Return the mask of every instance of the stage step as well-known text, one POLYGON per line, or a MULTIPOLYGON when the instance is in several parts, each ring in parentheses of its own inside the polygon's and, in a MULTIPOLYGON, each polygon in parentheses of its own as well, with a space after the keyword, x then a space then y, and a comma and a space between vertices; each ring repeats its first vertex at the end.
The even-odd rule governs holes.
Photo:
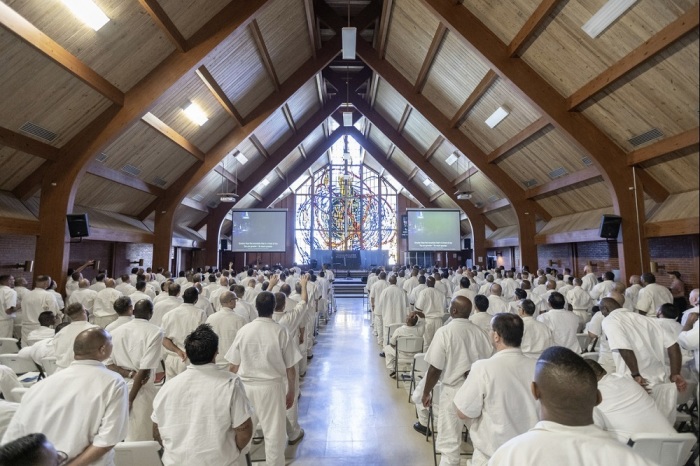
POLYGON ((333 291, 336 297, 364 297, 364 289, 365 285, 360 278, 353 278, 349 279, 343 278, 338 278, 336 275, 336 279, 333 284, 333 291))

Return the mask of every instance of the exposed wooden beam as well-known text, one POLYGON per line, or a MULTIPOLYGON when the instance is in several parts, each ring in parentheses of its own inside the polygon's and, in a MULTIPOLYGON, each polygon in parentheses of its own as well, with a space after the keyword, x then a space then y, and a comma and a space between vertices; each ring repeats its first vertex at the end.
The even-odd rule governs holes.
POLYGON ((453 186, 457 186, 475 174, 479 172, 479 170, 476 166, 472 165, 471 165, 469 169, 459 176, 453 181, 453 186))
POLYGON ((157 196, 162 196, 165 192, 165 190, 159 187, 146 182, 134 176, 112 169, 97 161, 93 161, 88 167, 87 172, 91 174, 110 181, 144 192, 157 196))
POLYGON ((262 60, 265 67, 276 91, 279 91, 280 87, 280 82, 275 70, 274 65, 270 56, 257 22, 257 20, 253 20, 250 26, 253 37, 255 41, 262 60))
POLYGON ((373 73, 372 85, 371 85, 369 102, 371 107, 374 108, 375 100, 376 102, 377 93, 379 82, 379 76, 377 73, 373 73))
POLYGON ((152 244, 155 238, 155 234, 145 231, 141 232, 137 231, 132 231, 118 230, 106 228, 99 228, 91 227, 89 241, 99 241, 120 242, 142 244, 152 244))
POLYGON ((324 93, 324 81, 322 77, 322 73, 317 73, 314 78, 317 90, 318 98, 321 105, 325 102, 324 93))
POLYGON ((262 156, 266 159, 270 158, 270 155, 262 143, 255 134, 252 134, 249 138, 249 139, 254 146, 262 156))
POLYGON ((420 171, 418 167, 416 166, 411 172, 408 176, 408 181, 412 181, 419 172, 420 171))
MULTIPOLYGON (((511 238, 489 239, 485 239, 485 248, 494 248, 517 247, 521 245, 517 237, 509 237, 511 238)), ((492 231, 496 231, 499 227, 493 228, 490 227, 492 231)))
POLYGON ((286 104, 282 106, 282 111, 285 118, 290 129, 293 133, 297 133, 297 130, 293 117, 289 108, 289 106, 287 102, 286 104))
POLYGON ((377 45, 377 50, 380 58, 383 59, 386 52, 386 46, 388 35, 389 25, 391 20, 391 16, 393 4, 393 0, 384 0, 383 3, 381 17, 380 15, 379 30, 375 33, 378 34, 377 45))
POLYGON ((493 202, 487 204, 481 208, 481 213, 485 214, 486 213, 497 210, 507 207, 512 206, 508 199, 503 198, 493 202))
POLYGON ((565 188, 569 188, 581 183, 597 178, 602 177, 597 167, 591 165, 590 167, 556 179, 538 186, 531 188, 526 191, 526 198, 530 199, 547 194, 549 194, 565 188))
POLYGON ((448 28, 441 23, 439 23, 437 29, 422 65, 415 83, 414 86, 414 91, 417 93, 421 93, 425 84, 429 72, 432 66, 434 60, 445 36, 448 28))
POLYGON ((276 175, 280 178, 280 180, 284 181, 286 180, 285 176, 282 172, 279 167, 275 167, 274 171, 276 175))
POLYGON ((426 162, 430 162, 430 161, 439 148, 445 140, 444 136, 440 135, 439 135, 433 143, 428 149, 425 155, 425 160, 426 162))
POLYGON ((534 239, 536 244, 541 245, 546 244, 550 244, 573 243, 578 242, 601 241, 600 234, 598 229, 588 229, 584 230, 580 230, 546 234, 537 234, 534 239))
POLYGON ((15 196, 22 201, 26 201, 35 195, 40 191, 44 177, 54 170, 54 165, 48 162, 44 162, 38 169, 34 171, 17 185, 12 191, 15 196))
POLYGON ((677 151, 693 146, 697 148, 700 142, 700 128, 697 127, 676 135, 661 140, 631 152, 627 156, 627 165, 631 166, 639 164, 668 154, 677 151))
POLYGON ((30 137, 10 130, 5 128, 0 127, 0 145, 8 147, 46 160, 53 161, 57 160, 59 156, 59 149, 30 137))
POLYGON ((248 194, 259 202, 263 200, 262 196, 254 190, 250 190, 248 194))
POLYGON ((115 104, 123 106, 125 97, 123 92, 52 39, 4 3, 0 2, 0 24, 18 38, 45 56, 50 60, 96 91, 115 104))
POLYGON ((498 75, 492 70, 490 69, 467 98, 463 104, 450 121, 450 127, 454 128, 458 127, 469 112, 492 85, 498 79, 498 75))
POLYGON ((644 234, 646 238, 655 237, 678 236, 696 234, 700 233, 700 218, 696 217, 694 218, 688 218, 646 223, 644 226, 644 234))
POLYGON ((549 119, 544 117, 540 117, 532 123, 512 137, 506 141, 500 146, 492 151, 488 156, 488 163, 496 163, 502 160, 517 147, 524 143, 534 135, 549 125, 549 119))
POLYGON ((431 203, 433 203, 440 197, 446 193, 440 189, 439 191, 432 195, 429 199, 431 203))
POLYGON ((175 144, 183 149, 200 161, 204 160, 205 155, 202 151, 172 128, 150 112, 148 112, 142 117, 142 121, 175 144))
POLYGON ((308 158, 307 155, 306 151, 301 143, 298 147, 299 150, 301 154, 304 159, 308 158))
MULTIPOLYGON (((32 220, 3 217, 0 217, 0 234, 8 234, 31 235, 38 235, 40 231, 40 222, 37 220, 32 220)), ((3 266, 7 266, 4 263, 3 266)))
POLYGON ((214 171, 222 176, 228 180, 228 181, 233 183, 237 185, 239 182, 235 175, 230 172, 222 167, 221 165, 217 165, 214 169, 214 171))
POLYGON ((514 57, 523 53, 527 43, 545 21, 553 10, 561 0, 542 0, 535 10, 508 45, 508 53, 510 57, 514 57))
POLYGON ((244 121, 244 119, 227 96, 205 65, 201 65, 196 71, 196 73, 213 95, 215 98, 228 114, 233 118, 237 125, 242 126, 244 121))
POLYGON ((187 42, 170 18, 160 5, 157 0, 139 0, 139 2, 156 24, 165 34, 178 51, 182 52, 186 52, 188 48, 187 42))
POLYGON ((642 184, 643 190, 657 203, 662 203, 670 196, 670 192, 644 169, 640 167, 636 167, 635 172, 642 184))
POLYGON ((405 108, 401 118, 398 124, 397 130, 400 134, 404 129, 410 116, 410 114, 412 110, 411 106, 407 104, 405 108))
POLYGON ((200 202, 194 200, 194 199, 187 197, 185 197, 182 201, 182 205, 186 206, 195 210, 197 210, 205 213, 209 213, 209 208, 205 205, 200 202))
POLYGON ((304 7, 307 29, 312 51, 312 56, 314 59, 316 58, 317 48, 319 48, 319 43, 317 42, 316 23, 316 17, 314 11, 313 0, 304 0, 304 7))
POLYGON ((567 102, 569 110, 573 110, 586 101, 615 83, 620 79, 646 62, 688 34, 698 29, 699 24, 700 5, 696 4, 685 13, 669 24, 641 45, 587 83, 568 97, 567 102))

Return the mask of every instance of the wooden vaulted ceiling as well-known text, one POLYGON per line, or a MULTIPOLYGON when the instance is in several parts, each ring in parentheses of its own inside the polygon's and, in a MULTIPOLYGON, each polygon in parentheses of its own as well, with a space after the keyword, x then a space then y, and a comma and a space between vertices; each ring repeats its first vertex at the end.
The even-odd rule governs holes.
POLYGON ((52 161, 66 162, 78 179, 68 207, 93 212, 105 228, 152 232, 155 213, 174 205, 178 234, 193 239, 213 215, 221 223, 229 206, 219 206, 217 193, 227 188, 242 194, 238 207, 266 207, 290 192, 297 178, 318 167, 333 141, 348 132, 364 145, 370 165, 395 178, 419 204, 461 208, 472 220, 486 226, 494 241, 516 235, 523 209, 537 218, 543 234, 594 228, 602 213, 614 212, 616 192, 609 181, 624 167, 633 166, 644 190, 647 221, 667 222, 698 215, 698 2, 641 0, 596 39, 589 38, 580 28, 605 0, 476 1, 420 0, 350 1, 351 19, 360 29, 357 60, 346 64, 336 59, 340 49, 338 29, 347 23, 345 0, 204 0, 184 2, 178 0, 96 1, 112 20, 97 33, 78 22, 59 2, 5 0, 0 5, 0 92, 10 97, 0 109, 0 215, 25 220, 39 218, 43 183, 52 175, 52 161), (180 109, 190 100, 204 108, 210 120, 201 127, 188 121, 180 109), (338 128, 336 109, 349 101, 359 119, 353 129, 338 128), (510 115, 493 130, 484 120, 499 106, 509 107, 510 115), (21 130, 28 121, 55 134, 50 142, 21 130), (636 146, 629 140, 656 128, 658 137, 636 146), (475 193, 470 201, 458 201, 452 193, 470 188, 475 193), (460 156, 453 165, 445 162, 453 153, 460 156))

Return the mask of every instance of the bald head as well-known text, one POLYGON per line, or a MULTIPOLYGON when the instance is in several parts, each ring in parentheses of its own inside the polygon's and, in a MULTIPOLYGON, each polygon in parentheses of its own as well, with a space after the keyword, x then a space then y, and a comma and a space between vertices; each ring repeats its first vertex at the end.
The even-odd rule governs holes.
POLYGON ((457 296, 452 300, 450 308, 450 313, 453 318, 461 318, 468 319, 472 309, 472 305, 471 301, 467 298, 463 296, 457 296))
POLYGON ((78 284, 80 289, 84 289, 89 288, 90 284, 90 282, 86 279, 81 279, 78 284))
POLYGON ((502 292, 502 288, 501 285, 495 283, 490 286, 490 294, 494 296, 501 296, 502 292))
POLYGON ((104 283, 107 288, 115 288, 116 284, 115 280, 111 279, 106 279, 104 283))
POLYGON ((221 293, 219 300, 220 299, 221 306, 231 309, 235 308, 237 297, 235 293, 231 291, 225 291, 221 293))
POLYGON ((640 281, 640 276, 636 275, 632 275, 631 277, 630 275, 629 281, 630 285, 640 284, 641 280, 640 281))
POLYGON ((623 307, 625 300, 624 294, 617 290, 613 289, 607 295, 607 297, 614 299, 619 305, 616 309, 620 307, 623 307))
POLYGON ((690 292, 689 299, 690 304, 694 306, 697 305, 700 300, 700 289, 696 288, 690 292))
POLYGON ((397 276, 395 275, 391 275, 388 280, 389 284, 394 285, 396 285, 397 281, 397 276))
POLYGON ((599 306, 600 310, 603 314, 605 316, 609 315, 609 313, 621 307, 621 304, 615 299, 611 297, 607 297, 600 300, 599 306))
POLYGON ((79 333, 74 342, 74 354, 76 360, 88 360, 105 361, 111 354, 112 347, 111 340, 111 336, 103 328, 95 327, 83 331, 79 333))

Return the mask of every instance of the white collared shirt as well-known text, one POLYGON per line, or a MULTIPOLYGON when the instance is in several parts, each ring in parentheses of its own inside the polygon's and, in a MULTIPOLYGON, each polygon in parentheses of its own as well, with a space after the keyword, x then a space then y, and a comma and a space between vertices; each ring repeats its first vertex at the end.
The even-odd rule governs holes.
POLYGON ((135 318, 132 316, 119 316, 117 319, 106 326, 105 329, 107 332, 111 333, 116 329, 121 326, 133 320, 135 318))
POLYGON ((407 315, 408 303, 406 293, 397 285, 388 285, 382 292, 378 300, 375 300, 375 308, 374 312, 382 316, 384 326, 388 326, 392 324, 399 324, 405 321, 407 315))
POLYGON ((436 288, 432 288, 427 286, 420 291, 416 299, 414 306, 416 310, 424 313, 426 318, 441 318, 445 312, 445 295, 436 288))
POLYGON ((182 298, 174 296, 170 296, 166 295, 163 299, 154 304, 153 316, 149 321, 155 325, 162 326, 162 321, 164 316, 171 311, 179 306, 184 302, 182 298))
POLYGON ((216 359, 216 364, 227 364, 225 357, 226 353, 232 345, 237 333, 242 327, 248 323, 244 318, 237 314, 234 310, 222 306, 219 311, 207 317, 206 323, 210 324, 212 328, 219 338, 218 352, 216 359))
POLYGON ((97 326, 86 321, 75 321, 67 325, 54 336, 53 341, 56 357, 56 364, 59 370, 67 368, 74 360, 74 354, 73 347, 76 337, 83 331, 92 328, 96 328, 97 326))
POLYGON ((655 317, 658 309, 662 304, 669 303, 673 303, 673 297, 669 289, 655 283, 648 284, 639 291, 635 308, 645 313, 649 317, 655 317))
POLYGON ((23 322, 34 324, 39 324, 38 318, 41 313, 45 311, 50 311, 57 315, 59 311, 58 303, 52 294, 46 290, 40 288, 36 288, 23 295, 22 300, 23 322))
POLYGON ((206 322, 206 316, 204 312, 192 304, 184 303, 169 312, 163 317, 161 327, 163 328, 166 338, 170 339, 176 346, 184 351, 185 348, 184 343, 185 338, 201 324, 206 322))
MULTIPOLYGON (((114 330, 112 334, 113 351, 111 357, 105 364, 113 363, 121 367, 135 371, 149 369, 155 371, 159 367, 162 356, 164 332, 161 328, 144 319, 135 318, 114 330)), ((151 377, 156 375, 152 372, 151 377)))
POLYGON ((554 341, 550 327, 530 316, 522 317, 524 326, 524 330, 520 350, 526 356, 537 360, 544 350, 554 345, 554 341))
POLYGON ((551 330, 554 344, 558 346, 563 346, 577 353, 581 353, 581 346, 577 337, 577 332, 580 321, 578 316, 571 311, 560 309, 552 309, 545 313, 538 315, 537 320, 545 324, 551 330))
POLYGON ((94 303, 93 314, 98 317, 106 317, 115 315, 116 313, 113 306, 115 301, 122 296, 121 292, 114 288, 106 288, 97 293, 94 303))
POLYGON ((80 303, 89 313, 93 313, 96 297, 97 299, 98 292, 92 289, 88 288, 79 288, 73 292, 67 300, 68 305, 75 303, 80 303))

